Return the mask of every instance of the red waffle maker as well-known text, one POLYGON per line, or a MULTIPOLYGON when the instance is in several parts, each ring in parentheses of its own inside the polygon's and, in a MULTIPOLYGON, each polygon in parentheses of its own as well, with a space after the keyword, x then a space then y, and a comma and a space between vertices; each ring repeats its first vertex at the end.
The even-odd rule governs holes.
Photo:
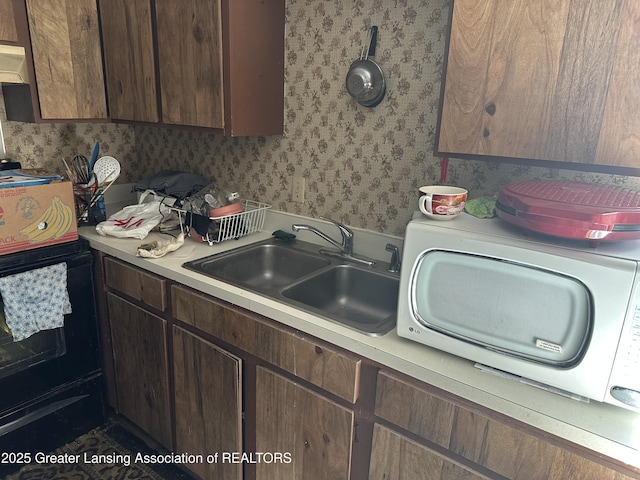
POLYGON ((594 246, 603 241, 615 241, 640 239, 640 193, 618 187, 565 181, 527 181, 509 184, 501 188, 496 205, 496 212, 501 219, 519 226, 526 232, 536 232, 558 237, 580 240, 588 240, 594 246))

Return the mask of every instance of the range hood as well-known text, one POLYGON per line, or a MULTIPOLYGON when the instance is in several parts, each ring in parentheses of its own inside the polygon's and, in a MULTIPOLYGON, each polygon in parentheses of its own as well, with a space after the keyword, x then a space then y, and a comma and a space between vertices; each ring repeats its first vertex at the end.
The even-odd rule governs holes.
POLYGON ((29 81, 25 56, 25 48, 17 46, 0 45, 0 83, 27 84, 29 81))

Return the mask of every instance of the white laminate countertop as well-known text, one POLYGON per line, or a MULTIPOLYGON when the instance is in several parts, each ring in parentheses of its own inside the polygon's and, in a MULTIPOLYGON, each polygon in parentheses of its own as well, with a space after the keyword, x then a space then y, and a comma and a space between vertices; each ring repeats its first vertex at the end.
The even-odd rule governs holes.
MULTIPOLYGON (((292 223, 305 223, 319 226, 332 237, 339 238, 337 230, 329 224, 305 217, 269 210, 263 231, 240 239, 220 243, 212 246, 187 239, 181 248, 159 259, 147 259, 136 256, 137 246, 163 236, 154 232, 143 240, 99 236, 93 227, 83 227, 79 229, 80 236, 88 240, 93 248, 149 271, 252 311, 319 338, 432 385, 615 459, 636 468, 640 468, 640 414, 617 407, 596 402, 586 403, 573 400, 501 377, 479 371, 472 362, 399 337, 394 331, 380 337, 368 336, 263 296, 183 268, 182 263, 269 238, 274 230, 280 229, 290 232, 292 223)), ((387 242, 402 247, 402 238, 355 229, 355 252, 388 262, 390 254, 384 250, 387 242)), ((299 239, 326 246, 320 238, 310 232, 298 232, 299 239)))

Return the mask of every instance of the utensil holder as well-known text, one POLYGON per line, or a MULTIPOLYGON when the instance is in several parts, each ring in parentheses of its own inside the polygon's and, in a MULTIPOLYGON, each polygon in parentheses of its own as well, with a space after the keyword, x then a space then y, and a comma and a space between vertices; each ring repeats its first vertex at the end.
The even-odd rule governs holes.
POLYGON ((96 225, 101 222, 106 220, 106 214, 102 211, 97 203, 91 204, 95 194, 89 190, 81 187, 78 185, 74 185, 74 192, 76 215, 78 226, 92 225, 96 225))

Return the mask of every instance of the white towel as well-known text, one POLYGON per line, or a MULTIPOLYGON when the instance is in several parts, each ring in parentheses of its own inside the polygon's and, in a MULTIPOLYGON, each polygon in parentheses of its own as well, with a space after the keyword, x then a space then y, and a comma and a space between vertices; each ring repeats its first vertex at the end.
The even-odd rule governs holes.
POLYGON ((62 327, 64 323, 64 315, 72 312, 67 289, 67 263, 58 264, 0 278, 0 291, 4 304, 6 322, 12 332, 14 341, 20 341, 40 331, 62 327))

